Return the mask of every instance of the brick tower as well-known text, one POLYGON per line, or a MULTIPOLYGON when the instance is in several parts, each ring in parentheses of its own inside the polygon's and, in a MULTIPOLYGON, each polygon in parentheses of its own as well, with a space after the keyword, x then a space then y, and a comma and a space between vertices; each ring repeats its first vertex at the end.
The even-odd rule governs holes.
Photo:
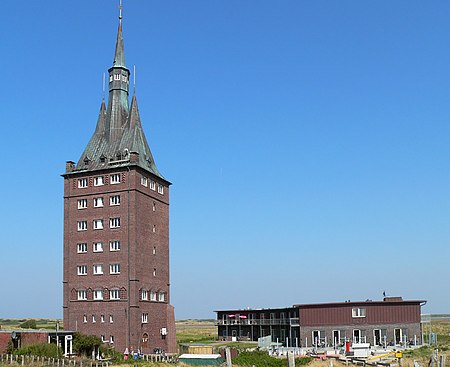
POLYGON ((66 329, 101 337, 106 344, 121 352, 127 349, 152 354, 156 347, 169 353, 176 352, 174 309, 170 304, 169 263, 169 182, 158 172, 141 124, 136 96, 134 94, 129 105, 129 87, 130 71, 126 68, 122 30, 122 16, 120 15, 113 66, 108 70, 109 89, 108 104, 102 101, 95 131, 78 162, 67 162, 64 176, 64 271, 63 276, 64 308, 64 325, 66 329))

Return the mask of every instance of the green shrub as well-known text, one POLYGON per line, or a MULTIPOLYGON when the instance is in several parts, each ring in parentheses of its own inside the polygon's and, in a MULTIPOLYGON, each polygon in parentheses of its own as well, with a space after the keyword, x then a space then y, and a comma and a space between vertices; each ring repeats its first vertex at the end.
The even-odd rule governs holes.
POLYGON ((44 343, 37 344, 31 345, 17 349, 14 353, 18 355, 31 355, 45 357, 53 358, 57 358, 63 355, 63 351, 58 347, 54 344, 44 343))
MULTIPOLYGON (((260 351, 256 351, 254 352, 241 352, 237 357, 233 359, 233 363, 239 366, 272 367, 285 367, 287 363, 285 359, 280 359, 273 357, 269 356, 266 352, 260 351)), ((312 361, 312 358, 308 357, 303 358, 296 358, 296 366, 305 365, 312 361)))
POLYGON ((74 351, 81 355, 90 356, 95 348, 101 347, 102 343, 100 338, 96 336, 90 335, 84 335, 80 333, 75 333, 73 340, 73 347, 74 351))
POLYGON ((36 320, 30 319, 31 320, 26 320, 26 321, 20 324, 19 325, 20 328, 27 329, 37 329, 37 327, 36 320))

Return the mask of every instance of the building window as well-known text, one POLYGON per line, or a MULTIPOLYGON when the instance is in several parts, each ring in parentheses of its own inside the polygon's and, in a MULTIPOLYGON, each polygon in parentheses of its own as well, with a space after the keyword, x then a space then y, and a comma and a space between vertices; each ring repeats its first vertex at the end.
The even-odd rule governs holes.
POLYGON ((93 274, 96 275, 102 275, 103 273, 103 265, 99 264, 94 264, 93 267, 93 274))
POLYGON ((78 200, 78 209, 83 209, 87 208, 87 199, 82 199, 78 200))
POLYGON ((111 323, 115 322, 114 321, 113 315, 110 315, 109 318, 109 322, 111 323))
POLYGON ((156 204, 157 203, 153 202, 153 206, 152 209, 154 213, 156 210, 156 204))
POLYGON ((156 190, 156 185, 155 181, 151 180, 150 183, 150 189, 154 191, 156 190))
POLYGON ((160 302, 164 302, 165 300, 165 293, 163 292, 159 292, 158 299, 160 302))
POLYGON ((156 292, 154 291, 150 291, 150 300, 152 301, 156 301, 156 292))
POLYGON ((156 277, 156 268, 154 268, 153 271, 153 277, 156 277))
POLYGON ((142 290, 141 293, 141 300, 143 300, 147 301, 148 299, 148 291, 146 290, 142 290))
POLYGON ((141 185, 145 186, 146 188, 148 185, 148 181, 147 177, 143 176, 141 176, 141 185))
POLYGON ((120 226, 120 218, 110 218, 110 228, 119 228, 120 226))
POLYGON ((105 335, 101 335, 101 339, 102 343, 105 343, 106 342, 105 335))
POLYGON ((96 323, 96 320, 95 315, 92 315, 92 323, 96 323))
POLYGON ((86 178, 81 178, 83 179, 78 179, 78 188, 87 188, 88 186, 88 179, 86 178))
POLYGON ((103 243, 101 242, 97 242, 93 243, 93 252, 103 252, 103 243))
POLYGON ((109 242, 110 246, 110 251, 120 251, 121 246, 120 241, 111 241, 109 242))
POLYGON ((110 197, 110 206, 115 206, 120 205, 120 195, 115 195, 110 197))
POLYGON ((155 233, 156 233, 156 225, 153 225, 152 232, 155 233))
POLYGON ((120 274, 120 264, 118 263, 114 263, 116 264, 110 264, 110 274, 120 274))
MULTIPOLYGON (((104 323, 105 321, 105 317, 102 313, 100 320, 101 320, 101 323, 104 323)), ((103 290, 102 293, 103 295, 103 290)))
POLYGON ((78 243, 77 246, 77 252, 80 253, 86 253, 87 251, 87 243, 78 243))
POLYGON ((97 230, 99 229, 103 229, 103 220, 101 219, 97 219, 93 221, 93 228, 97 230))
POLYGON ((104 185, 104 177, 102 176, 96 176, 98 177, 94 177, 94 186, 100 186, 104 185))
MULTIPOLYGON (((93 299, 96 300, 103 300, 103 290, 101 289, 97 289, 99 290, 94 290, 93 295, 93 299)), ((102 314, 102 322, 104 322, 104 317, 102 314)))
POLYGON ((153 255, 156 255, 156 246, 153 246, 153 255))
POLYGON ((80 300, 87 300, 87 291, 85 290, 78 290, 77 293, 77 299, 80 300))
POLYGON ((116 289, 114 289, 109 291, 110 295, 110 299, 113 300, 120 300, 120 290, 116 289))
POLYGON ((112 334, 110 337, 110 344, 114 344, 114 337, 112 334))
POLYGON ((87 315, 85 315, 87 314, 83 315, 83 323, 87 323, 87 315))
POLYGON ((159 184, 158 185, 158 193, 160 194, 164 194, 164 189, 163 185, 159 184))
POLYGON ((110 177, 110 183, 113 184, 119 184, 121 181, 121 175, 119 174, 112 174, 110 177))
POLYGON ((79 231, 83 231, 87 230, 87 221, 78 221, 77 224, 77 230, 79 231))
POLYGON ((145 324, 143 323, 148 323, 148 313, 143 313, 142 316, 142 323, 145 324))
POLYGON ((77 275, 87 275, 87 265, 79 265, 81 266, 77 266, 77 275))
POLYGON ((364 308, 352 308, 352 317, 355 318, 366 317, 366 309, 364 308))
POLYGON ((104 201, 103 197, 96 197, 98 198, 94 198, 94 207, 98 208, 99 207, 103 207, 104 205, 104 201))
POLYGON ((120 74, 114 74, 114 80, 120 81, 121 77, 120 79, 120 74))

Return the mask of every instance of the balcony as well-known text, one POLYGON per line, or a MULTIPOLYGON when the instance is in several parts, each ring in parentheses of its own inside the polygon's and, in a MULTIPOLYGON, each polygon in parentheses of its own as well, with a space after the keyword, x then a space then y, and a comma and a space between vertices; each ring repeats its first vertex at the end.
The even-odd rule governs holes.
POLYGON ((243 326, 259 326, 266 325, 270 326, 281 325, 289 325, 292 327, 299 326, 299 318, 266 319, 235 319, 229 318, 231 319, 224 319, 216 320, 216 325, 221 326, 228 326, 226 325, 232 326, 236 325, 243 326))

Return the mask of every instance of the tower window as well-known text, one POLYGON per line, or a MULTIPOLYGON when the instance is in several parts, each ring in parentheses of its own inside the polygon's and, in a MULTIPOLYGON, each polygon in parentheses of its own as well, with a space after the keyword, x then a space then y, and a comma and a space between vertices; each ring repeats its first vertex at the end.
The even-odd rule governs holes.
POLYGON ((103 273, 103 265, 99 264, 94 264, 93 267, 93 274, 96 275, 102 275, 103 273))
POLYGON ((156 225, 153 225, 152 232, 155 233, 156 233, 156 225))
POLYGON ((114 80, 120 81, 121 79, 121 75, 119 74, 114 74, 114 80))
POLYGON ((83 315, 83 323, 87 323, 87 315, 85 315, 87 314, 83 315))
POLYGON ((151 180, 150 183, 150 190, 151 188, 154 192, 156 189, 156 185, 155 181, 151 180))
POLYGON ((104 205, 104 198, 102 197, 96 197, 98 198, 94 198, 94 207, 103 207, 104 205))
POLYGON ((110 206, 115 206, 120 205, 120 195, 115 195, 110 197, 110 206))
MULTIPOLYGON (((93 299, 96 300, 103 300, 103 290, 101 289, 96 289, 98 290, 94 290, 93 295, 93 299)), ((101 315, 101 322, 104 322, 104 315, 101 315)))
POLYGON ((120 226, 120 218, 110 218, 110 228, 119 228, 120 226))
POLYGON ((102 176, 96 176, 98 177, 94 177, 94 186, 100 186, 104 185, 104 177, 102 176))
POLYGON ((87 275, 87 266, 85 265, 79 265, 81 266, 77 266, 77 275, 87 275))
POLYGON ((156 255, 156 246, 153 246, 153 255, 156 255))
POLYGON ((87 300, 87 291, 85 290, 78 290, 77 293, 77 299, 80 300, 87 300))
POLYGON ((148 181, 147 177, 143 176, 141 176, 141 185, 145 186, 146 188, 148 185, 148 181))
POLYGON ((150 300, 152 301, 156 301, 156 293, 155 291, 151 291, 150 294, 150 300))
MULTIPOLYGON (((105 315, 102 314, 101 317, 101 323, 104 323, 105 321, 105 315)), ((103 290, 102 292, 102 300, 103 298, 103 290)), ((103 337, 104 339, 104 336, 103 337)))
POLYGON ((156 268, 154 268, 153 271, 153 277, 156 277, 156 268))
POLYGON ((93 245, 93 252, 103 252, 103 243, 101 242, 95 242, 93 245))
POLYGON ((78 209, 83 209, 87 208, 87 199, 82 199, 78 200, 78 209))
POLYGON ((110 337, 110 344, 114 344, 114 337, 112 334, 110 337))
POLYGON ((143 300, 147 301, 148 299, 148 291, 146 290, 142 290, 141 293, 141 300, 143 300))
POLYGON ((109 322, 111 323, 115 322, 114 321, 113 315, 110 315, 109 318, 109 322))
POLYGON ((103 229, 103 220, 101 219, 97 219, 93 221, 93 225, 94 229, 99 230, 99 229, 103 229))
POLYGON ((78 221, 77 224, 77 230, 79 231, 83 231, 87 230, 87 221, 78 221))
POLYGON ((109 291, 110 295, 110 299, 113 300, 119 300, 120 298, 120 290, 116 289, 114 289, 109 291))
POLYGON ((110 183, 113 184, 118 184, 122 181, 121 180, 120 174, 112 174, 110 177, 110 183))
POLYGON ((96 320, 95 315, 92 315, 92 323, 96 323, 96 320))
POLYGON ((164 189, 163 185, 159 184, 158 185, 158 193, 160 194, 164 194, 164 189))
POLYGON ((78 179, 78 188, 87 188, 88 186, 88 179, 86 178, 81 178, 83 179, 78 179))
POLYGON ((154 213, 156 210, 156 204, 154 201, 153 204, 152 209, 154 213))
POLYGON ((77 246, 77 253, 86 253, 87 251, 87 243, 78 243, 77 246))
POLYGON ((148 323, 148 313, 143 313, 142 316, 142 323, 148 323))
POLYGON ((114 263, 116 264, 110 264, 110 274, 120 274, 120 264, 118 263, 114 263))
POLYGON ((120 241, 110 241, 110 251, 120 251, 121 246, 120 241))
POLYGON ((163 292, 159 292, 158 299, 160 302, 164 302, 165 300, 165 293, 163 292))

